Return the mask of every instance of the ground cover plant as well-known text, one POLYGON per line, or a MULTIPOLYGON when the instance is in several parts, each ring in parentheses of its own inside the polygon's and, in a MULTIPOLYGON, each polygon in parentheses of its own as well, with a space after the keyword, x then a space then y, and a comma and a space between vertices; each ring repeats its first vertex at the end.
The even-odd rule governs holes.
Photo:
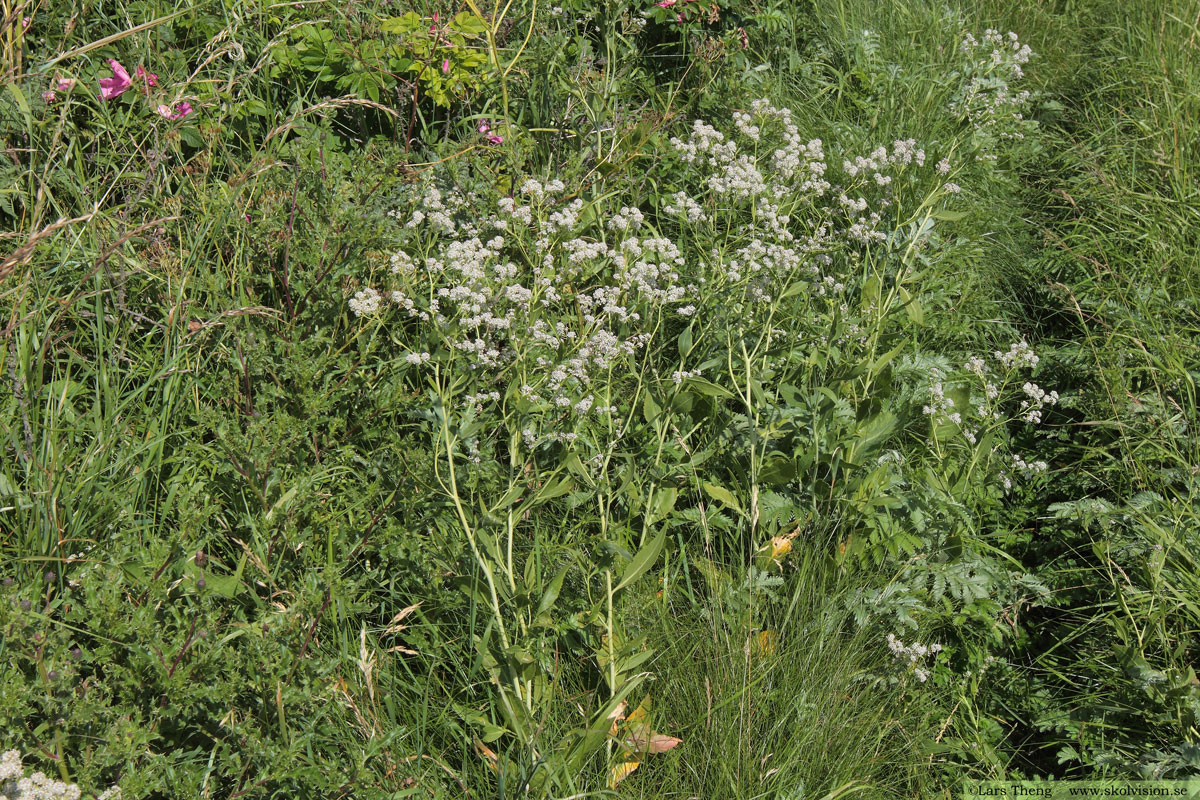
POLYGON ((0 329, 0 790, 8 797, 954 797, 969 778, 1191 777, 1199 772, 1196 371, 1197 65, 1196 3, 910 2, 410 2, 315 3, 35 0, 2 6, 0 329))

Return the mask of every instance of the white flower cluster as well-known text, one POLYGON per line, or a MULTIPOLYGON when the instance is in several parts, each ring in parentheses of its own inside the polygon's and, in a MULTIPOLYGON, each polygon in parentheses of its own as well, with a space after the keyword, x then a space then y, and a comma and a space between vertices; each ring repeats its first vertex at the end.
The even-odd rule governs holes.
MULTIPOLYGON (((611 213, 603 227, 619 236, 612 243, 585 234, 601 232, 580 219, 585 201, 555 202, 566 186, 559 180, 543 182, 531 178, 518 183, 518 196, 530 199, 528 206, 511 197, 501 198, 492 214, 471 213, 453 194, 445 196, 435 187, 418 188, 418 211, 442 204, 452 224, 405 226, 409 238, 402 253, 392 257, 392 301, 403 314, 423 325, 421 340, 434 338, 466 361, 465 366, 486 382, 517 380, 522 398, 535 406, 529 413, 541 414, 541 425, 530 427, 526 442, 574 441, 576 436, 558 412, 567 411, 577 418, 615 414, 614 406, 598 403, 589 387, 621 360, 633 357, 649 337, 635 328, 647 311, 658 306, 682 304, 682 311, 693 314, 695 288, 680 277, 685 261, 674 241, 637 235, 644 224, 644 212, 631 204, 611 213), (559 424, 567 425, 567 430, 538 430, 559 424), (408 254, 427 253, 420 259, 408 254)), ((351 309, 359 316, 379 310, 381 294, 365 288, 351 300, 351 309)), ((500 385, 459 398, 469 407, 502 400, 505 393, 500 385)), ((414 349, 404 356, 406 363, 416 366, 430 361, 430 354, 414 349)))
POLYGON ((415 267, 412 257, 402 251, 398 251, 390 257, 391 270, 394 274, 411 273, 415 267))
POLYGON ((879 228, 885 218, 884 212, 891 204, 892 185, 903 169, 909 166, 924 167, 926 160, 926 151, 917 145, 916 139, 909 139, 893 141, 891 149, 881 145, 866 155, 843 159, 842 171, 849 178, 848 185, 841 188, 837 200, 849 223, 846 228, 838 231, 853 241, 867 243, 886 241, 887 233, 879 228), (848 192, 856 187, 859 192, 872 185, 885 191, 878 204, 880 210, 871 210, 869 202, 862 196, 852 197, 848 192))
MULTIPOLYGON (((837 190, 829 183, 823 142, 803 136, 790 111, 757 99, 734 119, 727 134, 697 119, 684 139, 671 139, 671 147, 687 167, 679 175, 688 182, 663 201, 661 211, 678 218, 683 237, 648 232, 645 205, 606 197, 565 199, 563 180, 517 179, 513 196, 500 198, 490 210, 472 193, 427 183, 408 188, 407 211, 395 211, 402 246, 390 259, 389 286, 360 288, 348 304, 359 318, 394 308, 404 318, 403 361, 416 367, 431 360, 425 349, 447 352, 472 378, 468 406, 496 394, 518 400, 527 442, 570 441, 579 418, 612 415, 615 407, 596 399, 610 396, 611 370, 637 357, 663 312, 687 318, 711 312, 741 320, 787 294, 802 292, 844 318, 850 314, 846 298, 854 283, 835 267, 840 252, 855 257, 860 244, 885 240, 892 185, 909 171, 926 168, 926 154, 914 139, 901 139, 845 164, 846 180, 837 190), (688 226, 718 218, 728 232, 703 262, 685 259, 680 244, 691 239, 688 226), (519 392, 506 391, 514 380, 519 392)), ((838 345, 863 339, 863 330, 850 318, 831 337, 838 345)), ((690 375, 682 371, 671 378, 680 383, 690 375)))
POLYGON ((473 406, 480 407, 485 403, 489 401, 494 402, 499 402, 500 398, 500 393, 496 391, 486 392, 482 392, 476 395, 468 394, 463 396, 462 400, 465 406, 473 406))
POLYGON ((997 350, 994 354, 995 358, 1008 368, 1035 367, 1040 360, 1027 341, 1022 340, 1019 342, 1011 344, 1008 352, 1004 353, 997 350))
MULTIPOLYGON (((464 198, 452 197, 448 205, 437 186, 430 186, 418 205, 412 212, 404 227, 414 229, 426 225, 445 232, 452 232, 455 228, 454 215, 465 205, 475 201, 474 195, 464 198)), ((394 211, 389 214, 394 217, 399 217, 399 213, 394 211)))
POLYGON ((702 374, 700 369, 693 370, 674 371, 672 374, 672 381, 677 386, 681 385, 683 381, 690 378, 698 377, 702 374))
POLYGON ((685 192, 681 191, 672 195, 672 201, 664 206, 663 210, 668 214, 686 216, 687 220, 692 223, 706 221, 707 217, 700 205, 685 192))
POLYGON ((428 362, 432 356, 427 352, 418 353, 414 352, 410 352, 405 357, 406 364, 415 365, 420 365, 428 362))
MULTIPOLYGON (((1008 352, 995 352, 995 358, 1008 374, 1001 380, 991 372, 987 361, 979 356, 970 356, 963 364, 958 383, 952 389, 948 387, 945 376, 936 368, 930 369, 929 401, 923 408, 924 413, 931 416, 935 427, 947 423, 955 423, 961 436, 974 448, 982 438, 981 432, 1006 425, 1008 417, 1002 411, 1009 395, 1002 399, 1002 387, 1013 386, 1011 370, 1015 368, 1031 369, 1040 361, 1025 340, 1012 345, 1008 352)), ((1027 380, 1021 388, 1023 397, 1017 419, 1030 424, 1040 424, 1044 407, 1058 404, 1058 391, 1047 391, 1027 380)), ((1027 460, 1017 454, 1005 454, 1003 468, 998 470, 996 476, 1005 491, 1013 489, 1015 477, 1029 477, 1048 471, 1049 465, 1044 461, 1027 460)), ((991 439, 991 453, 979 453, 972 456, 985 463, 997 454, 1008 453, 1002 442, 991 439)))
POLYGON ((954 400, 946 396, 941 373, 934 369, 931 373, 932 381, 929 388, 930 403, 923 407, 923 413, 927 415, 938 415, 946 413, 954 408, 954 400))
POLYGON ((969 33, 964 36, 960 48, 967 61, 967 73, 973 75, 964 90, 951 104, 951 110, 965 115, 977 131, 1005 139, 1019 139, 1024 137, 1024 129, 1029 125, 1024 116, 1032 96, 1028 90, 1012 91, 1008 82, 1021 79, 1024 75, 1022 66, 1030 60, 1032 52, 1027 45, 1022 45, 1017 34, 1010 32, 1006 36, 991 28, 984 32, 982 43, 969 33))
POLYGON ((735 126, 739 132, 748 139, 755 142, 759 141, 761 130, 758 126, 752 124, 754 119, 753 115, 743 112, 734 111, 733 119, 735 126))
POLYGON ((991 67, 1000 68, 1010 80, 1023 77, 1022 65, 1027 64, 1033 54, 1029 46, 1020 43, 1018 34, 1011 32, 1005 35, 994 29, 988 29, 984 32, 982 44, 970 33, 965 34, 960 46, 963 53, 970 57, 977 57, 990 48, 990 52, 980 62, 991 67))
POLYGON ((958 409, 954 399, 947 395, 943 382, 944 376, 935 368, 931 373, 931 382, 929 388, 929 403, 923 406, 923 413, 932 417, 935 426, 951 423, 957 426, 966 440, 972 445, 977 444, 978 429, 967 426, 963 414, 975 410, 981 418, 987 419, 988 413, 986 406, 958 409))
POLYGON ((934 656, 942 650, 942 646, 936 643, 927 646, 916 642, 906 646, 900 639, 893 634, 889 633, 886 638, 889 649, 897 661, 903 662, 911 669, 919 681, 923 683, 927 681, 931 673, 925 665, 925 659, 929 656, 934 656))
POLYGON ((872 173, 874 180, 881 185, 890 184, 890 177, 881 173, 892 165, 908 165, 915 162, 918 166, 923 166, 926 159, 925 151, 916 146, 916 141, 912 138, 905 140, 895 140, 890 155, 887 147, 881 146, 872 151, 869 156, 856 156, 853 161, 844 160, 842 167, 844 172, 851 177, 856 177, 861 174, 872 173))
POLYGON ((714 127, 700 120, 694 120, 691 134, 686 142, 672 136, 670 143, 686 163, 694 163, 706 160, 709 166, 713 167, 731 160, 736 156, 737 146, 735 142, 725 140, 725 136, 714 127), (707 155, 707 160, 701 157, 707 155))
POLYGON ((608 220, 607 227, 613 231, 636 231, 640 229, 644 221, 644 216, 640 210, 635 207, 623 207, 608 220))
POLYGON ((1019 455, 1013 454, 1013 460, 1015 469, 1024 475, 1031 476, 1048 471, 1048 463, 1042 460, 1028 462, 1019 455))
POLYGON ((674 137, 669 142, 687 163, 704 163, 718 170, 709 177, 708 185, 715 193, 732 195, 743 199, 757 197, 770 189, 777 198, 786 193, 798 192, 805 195, 822 196, 831 186, 824 178, 826 167, 822 141, 818 139, 804 141, 789 109, 773 107, 768 100, 759 99, 752 102, 749 112, 734 112, 734 125, 738 132, 755 144, 759 142, 768 123, 777 123, 782 133, 782 145, 772 152, 769 163, 771 171, 782 181, 800 180, 798 185, 775 182, 770 188, 762 173, 756 155, 738 154, 737 142, 728 139, 714 127, 699 120, 695 121, 690 135, 686 141, 674 137))
POLYGON ((356 316, 360 317, 373 314, 379 310, 382 304, 382 295, 372 287, 368 287, 361 290, 354 295, 349 302, 349 306, 351 310, 356 316))
POLYGON ((1027 381, 1022 387, 1027 399, 1021 402, 1021 408, 1024 413, 1023 419, 1030 424, 1039 424, 1042 420, 1042 409, 1048 405, 1057 405, 1059 398, 1058 391, 1052 391, 1048 393, 1036 384, 1027 381))
MULTIPOLYGON (((25 777, 20 752, 14 749, 4 752, 0 757, 0 800, 79 800, 83 794, 77 785, 51 779, 39 771, 25 777)), ((121 793, 119 787, 113 787, 100 794, 100 800, 119 800, 121 793)))

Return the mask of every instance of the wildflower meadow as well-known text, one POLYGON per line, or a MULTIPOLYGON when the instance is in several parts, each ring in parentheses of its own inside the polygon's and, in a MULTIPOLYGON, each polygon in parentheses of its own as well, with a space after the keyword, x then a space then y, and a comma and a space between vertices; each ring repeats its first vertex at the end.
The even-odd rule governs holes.
POLYGON ((977 0, 351 0, 0 0, 0 798, 401 798, 958 799, 982 781, 1180 781, 1200 777, 1200 396, 1200 2, 977 0))

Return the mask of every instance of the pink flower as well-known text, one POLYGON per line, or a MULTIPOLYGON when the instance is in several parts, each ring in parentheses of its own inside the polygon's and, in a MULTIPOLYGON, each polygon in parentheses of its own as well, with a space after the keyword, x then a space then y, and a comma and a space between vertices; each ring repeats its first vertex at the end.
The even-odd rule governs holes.
POLYGON ((449 73, 450 69, 450 60, 447 58, 443 60, 442 66, 442 70, 444 74, 449 73))
POLYGON ((156 86, 158 82, 158 78, 157 74, 148 72, 140 65, 136 68, 135 73, 137 78, 144 80, 147 87, 151 87, 156 86))
POLYGON ((64 78, 60 75, 56 74, 52 88, 42 93, 42 99, 48 104, 54 102, 57 97, 57 92, 65 92, 70 90, 77 81, 72 78, 64 78))
POLYGON ((503 143, 504 139, 502 136, 496 135, 489 135, 485 137, 489 143, 496 145, 503 143))
POLYGON ((161 104, 157 106, 156 110, 158 114, 171 121, 176 121, 185 117, 192 113, 194 110, 190 103, 185 101, 175 105, 174 111, 166 105, 161 104))
POLYGON ((659 7, 668 8, 676 4, 676 0, 662 0, 654 4, 659 7))
POLYGON ((481 120, 477 129, 480 134, 486 134, 490 129, 490 127, 487 120, 481 120))
POLYGON ((113 72, 113 77, 99 80, 102 99, 107 100, 115 98, 125 92, 132 84, 129 74, 121 64, 115 59, 110 59, 109 64, 113 72))

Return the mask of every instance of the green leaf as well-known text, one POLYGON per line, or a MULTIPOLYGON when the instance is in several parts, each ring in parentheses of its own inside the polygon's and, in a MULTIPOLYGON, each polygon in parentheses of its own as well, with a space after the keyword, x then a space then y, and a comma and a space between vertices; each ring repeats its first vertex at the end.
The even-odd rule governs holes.
POLYGON ((860 463, 862 456, 871 452, 888 438, 896 427, 897 418, 889 412, 883 412, 859 424, 855 432, 858 438, 852 443, 847 452, 847 460, 853 463, 860 463))
POLYGON ((655 491, 647 516, 647 525, 653 525, 668 516, 674 508, 678 493, 675 488, 659 489, 655 491))
POLYGON ((574 475, 590 488, 594 488, 595 483, 589 471, 582 463, 578 455, 573 452, 566 460, 565 465, 570 473, 574 475))
POLYGON ((728 490, 722 487, 709 483, 703 483, 703 490, 713 499, 735 510, 740 514, 744 514, 742 509, 735 496, 728 490))
POLYGON ((461 11, 455 16, 452 23, 454 29, 470 36, 481 36, 485 34, 487 30, 487 25, 480 17, 465 11, 461 11))
POLYGON ((688 327, 680 334, 677 341, 679 354, 681 358, 685 358, 691 350, 693 345, 693 339, 692 328, 688 327))
POLYGON ((412 33, 418 31, 424 31, 424 27, 420 16, 412 11, 410 11, 399 17, 391 17, 385 20, 381 26, 382 30, 387 33, 404 34, 412 33))
POLYGON ((662 410, 660 406, 654 401, 649 392, 646 392, 643 398, 643 411, 646 421, 651 423, 660 415, 662 410))
POLYGON ((667 540, 665 528, 663 529, 640 549, 626 568, 619 583, 613 589, 614 595, 629 585, 652 567, 664 549, 667 540))
POLYGON ((759 479, 763 482, 775 486, 787 484, 796 476, 795 462, 790 458, 777 454, 767 458, 759 473, 759 479))
POLYGON ((923 308, 920 300, 915 298, 907 289, 901 286, 898 289, 899 298, 905 303, 903 307, 910 320, 917 325, 924 325, 924 319, 923 308))
POLYGON ((686 379, 689 387, 704 395, 726 399, 732 399, 735 395, 731 391, 703 378, 695 377, 686 379))
POLYGON ((537 618, 549 612, 554 605, 561 591, 562 585, 568 568, 564 567, 559 571, 546 589, 540 601, 535 614, 535 625, 537 618))

